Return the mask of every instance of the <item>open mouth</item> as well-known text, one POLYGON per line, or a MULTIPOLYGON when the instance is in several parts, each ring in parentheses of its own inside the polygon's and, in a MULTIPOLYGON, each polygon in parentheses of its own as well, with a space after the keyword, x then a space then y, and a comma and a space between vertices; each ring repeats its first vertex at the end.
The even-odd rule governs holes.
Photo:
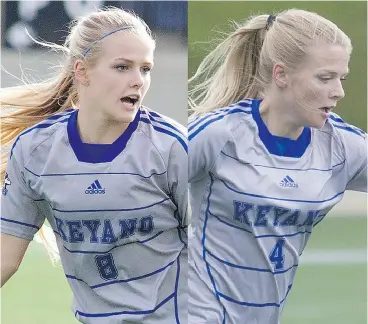
POLYGON ((131 96, 126 96, 121 98, 120 100, 121 102, 129 104, 133 106, 139 101, 139 96, 133 95, 131 96))
POLYGON ((327 113, 331 112, 334 107, 323 107, 319 109, 323 110, 325 113, 327 113))

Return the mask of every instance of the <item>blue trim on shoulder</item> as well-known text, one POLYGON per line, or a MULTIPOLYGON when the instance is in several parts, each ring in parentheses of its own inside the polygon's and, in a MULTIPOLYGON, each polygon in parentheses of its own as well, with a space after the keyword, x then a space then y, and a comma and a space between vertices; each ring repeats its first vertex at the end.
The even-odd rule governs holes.
POLYGON ((32 131, 36 129, 42 129, 50 127, 58 123, 62 123, 67 122, 69 118, 73 112, 70 112, 66 113, 53 115, 47 118, 43 121, 28 129, 24 131, 18 136, 13 144, 13 145, 10 152, 10 160, 12 156, 13 155, 13 151, 17 143, 21 137, 32 131), (50 123, 44 123, 49 121, 55 121, 50 123), (68 117, 64 119, 60 119, 64 117, 68 117))
POLYGON ((174 130, 184 137, 185 140, 186 136, 180 129, 179 129, 172 124, 166 121, 165 121, 163 117, 156 113, 151 111, 147 111, 143 110, 141 113, 146 115, 143 117, 148 117, 151 121, 168 127, 174 130), (159 118, 161 119, 159 120, 155 119, 154 117, 159 118))
POLYGON ((188 152, 188 149, 187 144, 183 138, 181 136, 161 127, 153 125, 150 119, 144 118, 142 117, 140 121, 150 125, 154 128, 153 129, 159 132, 166 134, 175 138, 176 138, 183 148, 184 148, 185 152, 188 152))
POLYGON ((366 132, 359 128, 355 126, 349 124, 344 121, 340 116, 331 114, 329 118, 330 124, 334 127, 353 133, 360 136, 364 138, 367 135, 366 132))
POLYGON ((127 143, 136 129, 140 118, 140 110, 138 110, 134 119, 127 128, 115 142, 111 144, 91 144, 85 143, 81 140, 77 125, 78 109, 72 113, 67 126, 68 138, 75 155, 80 162, 93 163, 104 163, 113 161, 125 148, 127 143))
POLYGON ((259 106, 262 100, 254 100, 252 107, 252 116, 258 127, 259 136, 261 140, 269 152, 271 154, 279 156, 300 158, 305 152, 311 141, 311 129, 305 126, 300 136, 295 140, 288 138, 276 136, 272 135, 267 128, 260 114, 259 110, 259 106))
POLYGON ((22 225, 28 227, 34 228, 38 230, 41 228, 37 226, 32 224, 28 224, 23 222, 18 221, 9 219, 7 218, 1 217, 0 220, 8 222, 22 225))
POLYGON ((205 121, 208 118, 216 116, 217 113, 212 114, 204 116, 201 120, 194 124, 189 127, 189 141, 190 141, 194 138, 203 130, 208 126, 213 123, 224 118, 225 117, 232 114, 239 113, 251 114, 251 110, 248 111, 241 108, 238 108, 238 106, 235 106, 235 107, 228 110, 221 111, 222 115, 220 115, 215 118, 209 120, 204 123, 201 122, 205 121), (194 129, 195 127, 200 124, 201 124, 195 131, 194 129))

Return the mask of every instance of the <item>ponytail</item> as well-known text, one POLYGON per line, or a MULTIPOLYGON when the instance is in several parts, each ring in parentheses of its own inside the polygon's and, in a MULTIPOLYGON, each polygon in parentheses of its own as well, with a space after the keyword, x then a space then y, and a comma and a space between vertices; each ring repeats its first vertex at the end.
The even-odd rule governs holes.
POLYGON ((262 91, 262 83, 259 77, 259 59, 262 46, 265 37, 268 15, 261 15, 249 20, 244 26, 240 26, 235 23, 235 30, 212 51, 204 59, 199 66, 194 76, 189 79, 189 103, 191 110, 198 114, 209 112, 218 108, 225 107, 244 98, 255 98, 259 97, 262 91))

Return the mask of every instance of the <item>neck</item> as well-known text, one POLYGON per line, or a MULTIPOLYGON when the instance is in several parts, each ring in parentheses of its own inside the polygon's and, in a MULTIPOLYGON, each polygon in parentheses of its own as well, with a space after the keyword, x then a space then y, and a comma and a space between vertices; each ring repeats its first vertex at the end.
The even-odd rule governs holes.
POLYGON ((302 132, 304 127, 298 123, 292 113, 289 109, 285 108, 286 106, 283 102, 279 103, 275 100, 273 100, 266 96, 264 100, 261 103, 259 108, 262 119, 270 133, 275 136, 284 137, 292 139, 296 139, 300 136, 302 132))
POLYGON ((129 123, 114 122, 114 121, 109 119, 101 113, 91 112, 86 109, 80 109, 78 113, 77 123, 79 132, 81 139, 84 143, 95 144, 111 144, 115 142, 124 132, 128 127, 129 123))

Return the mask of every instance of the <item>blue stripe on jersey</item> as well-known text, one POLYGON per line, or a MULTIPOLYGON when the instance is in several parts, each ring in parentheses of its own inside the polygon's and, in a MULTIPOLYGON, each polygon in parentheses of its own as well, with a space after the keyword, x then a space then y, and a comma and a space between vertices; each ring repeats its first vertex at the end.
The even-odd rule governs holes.
POLYGON ((285 297, 278 303, 255 303, 238 301, 228 296, 221 293, 217 294, 221 297, 227 300, 228 301, 235 303, 239 305, 247 306, 252 307, 279 307, 283 304, 287 297, 292 287, 292 285, 289 285, 285 297))
POLYGON ((243 109, 237 108, 233 108, 224 114, 210 120, 209 120, 201 125, 198 129, 193 132, 190 132, 189 130, 189 141, 193 139, 196 136, 209 125, 217 121, 222 119, 227 116, 236 113, 240 113, 251 114, 251 110, 247 111, 243 109))
POLYGON ((345 191, 340 192, 334 195, 334 196, 327 199, 321 200, 307 200, 287 199, 267 196, 266 196, 255 194, 248 193, 239 191, 232 188, 223 180, 216 178, 211 172, 210 176, 211 175, 221 182, 230 190, 239 194, 254 197, 260 198, 277 200, 282 201, 298 202, 307 203, 320 203, 330 201, 334 199, 343 194, 344 194, 345 191))
POLYGON ((48 174, 44 174, 40 175, 33 172, 27 168, 24 169, 26 170, 37 177, 60 176, 74 176, 93 175, 134 175, 142 177, 147 179, 155 175, 163 175, 168 171, 165 171, 161 173, 157 173, 153 172, 153 173, 147 176, 135 173, 123 172, 108 172, 104 173, 100 172, 84 173, 62 173, 48 174))
POLYGON ((345 164, 346 160, 344 160, 341 162, 337 164, 332 166, 331 168, 327 169, 310 168, 302 169, 289 168, 270 166, 257 164, 253 164, 248 162, 245 162, 235 157, 229 155, 222 151, 221 152, 222 154, 241 163, 245 165, 252 165, 256 167, 261 167, 275 169, 283 170, 302 171, 320 171, 325 172, 330 171, 334 170, 332 169, 343 164, 345 164))
MULTIPOLYGON (((176 323, 179 324, 180 324, 179 316, 178 312, 178 288, 180 273, 180 257, 181 251, 177 260, 177 272, 175 284, 175 288, 174 295, 175 293, 174 299, 175 313, 176 323)), ((184 322, 183 324, 185 324, 184 322)))
MULTIPOLYGON (((303 234, 310 234, 313 232, 309 231, 305 230, 306 231, 299 231, 294 233, 286 234, 274 234, 258 235, 254 235, 254 233, 251 231, 239 226, 229 223, 222 219, 218 216, 210 212, 210 210, 209 209, 209 214, 214 217, 219 221, 224 224, 229 226, 230 227, 241 230, 248 233, 253 235, 256 239, 270 237, 276 237, 280 238, 285 237, 291 237, 303 234)), ((319 222, 314 225, 314 226, 318 224, 320 221, 319 222)))
POLYGON ((330 120, 331 125, 337 128, 345 130, 356 134, 360 136, 365 137, 366 133, 358 127, 347 124, 346 122, 337 115, 335 115, 331 114, 329 118, 330 120))
POLYGON ((12 158, 13 152, 14 149, 17 143, 22 136, 36 129, 41 129, 50 127, 58 123, 62 123, 67 122, 72 112, 68 112, 70 113, 59 114, 51 116, 47 119, 24 131, 17 137, 11 149, 10 154, 10 159, 12 158), (51 120, 55 121, 51 123, 44 123, 51 120), (68 117, 64 119, 60 119, 64 117, 68 117))
POLYGON ((149 111, 150 112, 142 111, 143 114, 146 114, 145 118, 146 117, 148 117, 150 120, 159 124, 161 124, 170 128, 174 130, 180 134, 185 138, 186 137, 181 130, 169 123, 164 120, 161 116, 156 113, 149 111), (156 120, 154 117, 160 118, 160 120, 156 120))
POLYGON ((21 222, 14 220, 2 217, 0 217, 0 220, 12 223, 14 223, 29 227, 34 228, 38 230, 41 228, 35 225, 22 222, 21 222))
POLYGON ((94 285, 90 286, 88 283, 81 279, 71 275, 65 274, 68 279, 75 280, 79 281, 84 283, 92 289, 95 289, 115 284, 125 283, 142 279, 152 276, 163 271, 173 265, 175 261, 176 260, 172 261, 168 264, 163 267, 152 272, 147 274, 142 275, 137 277, 133 277, 128 279, 125 279, 115 280, 94 285))
MULTIPOLYGON (((101 251, 81 250, 74 250, 68 249, 64 244, 63 247, 64 249, 70 253, 90 254, 105 254, 110 252, 115 249, 129 244, 138 243, 142 244, 154 239, 155 238, 162 234, 165 231, 160 231, 151 237, 144 240, 141 240, 123 243, 124 244, 117 245, 106 251, 101 251)), ((62 236, 56 231, 53 232, 60 237, 62 236)))
POLYGON ((364 138, 365 138, 364 133, 363 134, 361 133, 357 130, 353 128, 348 126, 344 126, 338 125, 334 123, 332 123, 333 127, 334 127, 345 130, 358 135, 364 138))
POLYGON ((210 177, 211 182, 209 192, 207 199, 207 206, 205 214, 205 218, 203 227, 202 244, 203 251, 202 253, 202 257, 206 265, 206 269, 209 277, 214 289, 215 294, 218 298, 219 296, 215 281, 211 272, 210 266, 206 259, 206 253, 207 251, 205 247, 206 233, 209 211, 210 202, 210 198, 212 191, 213 182, 214 182, 212 177, 210 177))
POLYGON ((145 118, 141 118, 141 120, 139 121, 146 123, 146 124, 150 124, 153 128, 153 129, 157 131, 171 136, 177 139, 178 141, 182 146, 186 152, 188 152, 187 143, 186 145, 185 139, 182 138, 181 135, 176 134, 166 129, 153 125, 149 119, 145 118))
POLYGON ((216 109, 215 111, 204 114, 206 115, 201 115, 189 122, 189 126, 188 131, 190 131, 198 125, 209 118, 212 117, 225 113, 237 106, 238 106, 251 109, 252 100, 242 100, 227 107, 219 109, 216 109))
POLYGON ((293 265, 290 267, 286 269, 279 271, 273 271, 267 268, 261 268, 249 267, 241 265, 234 264, 229 262, 225 260, 223 260, 216 256, 208 250, 206 249, 208 254, 218 261, 230 267, 237 268, 239 269, 252 271, 261 272, 271 273, 275 275, 280 274, 286 273, 294 268, 298 267, 298 264, 293 265))
POLYGON ((226 311, 224 305, 223 308, 223 320, 222 324, 225 324, 226 322, 226 311))
POLYGON ((182 237, 181 232, 183 229, 178 227, 177 228, 179 239, 184 245, 184 247, 187 247, 187 245, 185 241, 183 241, 182 237))
MULTIPOLYGON (((55 208, 53 208, 50 204, 51 209, 62 213, 81 213, 87 212, 85 213, 94 212, 106 212, 125 211, 140 210, 145 209, 164 202, 170 199, 171 198, 165 198, 165 199, 147 206, 140 207, 134 208, 115 209, 111 209, 91 210, 63 210, 55 208)), ((47 201, 43 199, 39 199, 41 200, 36 200, 39 201, 47 201)))
POLYGON ((108 317, 122 315, 140 315, 151 314, 153 313, 165 304, 172 298, 174 297, 174 293, 167 297, 154 308, 155 309, 144 311, 126 311, 107 313, 88 313, 82 312, 78 310, 76 311, 76 315, 79 315, 85 317, 108 317))

